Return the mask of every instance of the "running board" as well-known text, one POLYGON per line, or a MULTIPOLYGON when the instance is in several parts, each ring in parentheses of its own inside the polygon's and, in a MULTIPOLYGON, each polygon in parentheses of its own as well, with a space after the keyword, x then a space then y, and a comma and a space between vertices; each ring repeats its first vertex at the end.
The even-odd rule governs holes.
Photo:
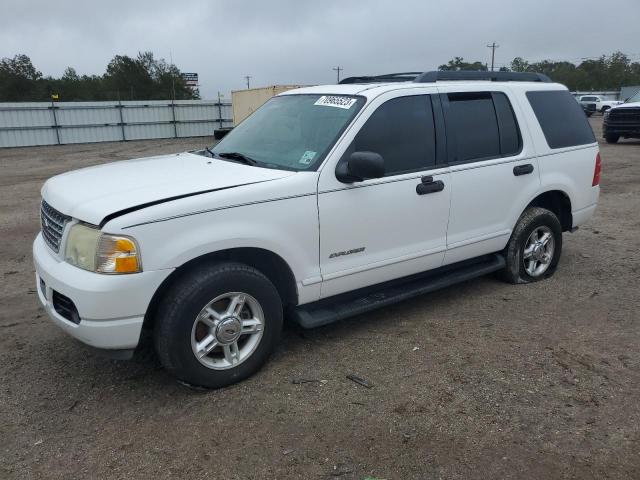
POLYGON ((360 290, 339 295, 297 307, 290 311, 290 318, 296 322, 304 328, 314 328, 406 300, 413 297, 427 293, 503 269, 506 264, 504 257, 498 253, 484 257, 473 263, 461 262, 460 264, 442 267, 432 271, 360 290))

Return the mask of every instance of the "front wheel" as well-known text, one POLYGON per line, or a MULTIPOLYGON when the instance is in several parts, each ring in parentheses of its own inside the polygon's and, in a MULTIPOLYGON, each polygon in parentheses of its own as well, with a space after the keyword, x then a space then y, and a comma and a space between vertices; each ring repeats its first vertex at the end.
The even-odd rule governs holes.
POLYGON ((505 251, 505 256, 507 264, 503 273, 505 280, 511 283, 530 283, 550 277, 555 271, 560 259, 562 244, 562 228, 557 216, 552 212, 546 209, 538 207, 530 207, 521 216, 513 232, 505 251))
POLYGON ((182 275, 169 290, 158 307, 154 333, 155 347, 161 362, 169 372, 186 383, 209 388, 218 388, 243 380, 258 370, 266 361, 279 339, 283 321, 283 309, 277 289, 260 271, 243 264, 226 262, 217 264, 204 265, 182 275))

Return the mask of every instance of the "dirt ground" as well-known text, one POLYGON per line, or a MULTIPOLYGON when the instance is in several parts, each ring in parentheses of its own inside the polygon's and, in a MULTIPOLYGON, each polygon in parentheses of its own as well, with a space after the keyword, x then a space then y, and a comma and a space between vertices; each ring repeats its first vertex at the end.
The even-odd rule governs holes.
MULTIPOLYGON (((602 146, 603 172, 601 204, 594 219, 576 233, 566 235, 561 265, 553 279, 533 285, 511 286, 488 277, 476 280, 310 332, 288 325, 281 345, 264 370, 245 382, 219 391, 195 392, 175 382, 160 367, 151 353, 126 363, 100 358, 54 326, 40 310, 34 289, 31 243, 38 230, 39 187, 47 177, 78 167, 139 156, 182 151, 203 146, 203 138, 0 150, 0 479, 153 478, 203 478, 214 479, 279 478, 401 479, 536 478, 615 479, 640 478, 640 140, 602 146), (345 378, 350 373, 366 378, 373 386, 367 389, 345 378)), ((599 138, 602 117, 590 119, 599 138)))

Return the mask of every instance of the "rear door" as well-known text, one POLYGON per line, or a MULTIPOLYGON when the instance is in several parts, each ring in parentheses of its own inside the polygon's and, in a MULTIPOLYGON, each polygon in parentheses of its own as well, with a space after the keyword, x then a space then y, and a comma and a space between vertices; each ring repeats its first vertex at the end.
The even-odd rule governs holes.
POLYGON ((540 185, 537 159, 530 140, 523 116, 509 91, 491 86, 485 91, 466 91, 453 87, 439 87, 445 118, 451 181, 451 209, 447 237, 447 250, 444 263, 448 264, 500 250, 505 246, 522 208, 538 190, 540 185))

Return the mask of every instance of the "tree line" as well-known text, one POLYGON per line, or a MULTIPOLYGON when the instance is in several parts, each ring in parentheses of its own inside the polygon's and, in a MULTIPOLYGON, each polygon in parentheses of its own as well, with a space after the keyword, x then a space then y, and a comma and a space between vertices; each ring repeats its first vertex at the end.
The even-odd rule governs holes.
POLYGON ((199 99, 199 92, 187 86, 181 76, 181 72, 174 64, 155 58, 153 52, 140 52, 135 58, 124 55, 117 55, 109 62, 103 75, 79 75, 74 68, 68 66, 60 78, 45 76, 35 67, 27 55, 19 54, 11 58, 0 58, 0 102, 19 101, 48 101, 54 99, 62 101, 142 100, 181 99, 199 99))
MULTIPOLYGON (((632 62, 628 56, 621 52, 615 52, 609 55, 603 55, 597 59, 587 59, 577 64, 567 61, 557 61, 545 60, 531 63, 521 57, 514 58, 508 66, 501 67, 499 71, 528 72, 535 72, 542 73, 548 76, 554 81, 566 85, 571 91, 618 91, 621 87, 640 85, 640 62, 632 62)), ((487 71, 488 65, 479 61, 466 63, 462 57, 456 57, 447 63, 439 66, 439 70, 444 71, 476 70, 487 71)))
MULTIPOLYGON (((140 52, 135 58, 124 55, 117 55, 109 62, 103 75, 79 75, 74 68, 68 67, 60 78, 42 75, 27 55, 19 54, 11 58, 0 58, 0 102, 15 101, 50 101, 52 97, 62 101, 141 100, 168 99, 200 99, 198 90, 187 86, 176 66, 161 59, 156 59, 152 52, 140 52)), ((618 90, 624 86, 640 85, 640 62, 634 62, 623 52, 615 52, 609 55, 603 55, 597 59, 588 59, 576 64, 572 62, 545 60, 537 62, 530 62, 518 56, 506 66, 500 67, 501 71, 546 73, 553 81, 564 84, 571 90, 589 91, 594 90, 618 90)), ((455 57, 447 63, 439 66, 439 70, 457 71, 462 70, 488 70, 487 64, 479 61, 467 62, 461 57, 455 57)))
MULTIPOLYGON (((572 91, 608 91, 620 90, 620 87, 640 85, 640 62, 632 62, 628 56, 621 52, 615 52, 610 55, 603 55, 596 59, 588 59, 576 64, 572 62, 562 61, 543 60, 539 62, 529 62, 521 57, 514 58, 508 66, 501 67, 499 71, 508 72, 534 72, 543 73, 556 82, 564 84, 572 91)), ((466 63, 462 57, 455 57, 447 63, 439 66, 438 70, 477 70, 488 71, 488 65, 479 61, 466 63)))

